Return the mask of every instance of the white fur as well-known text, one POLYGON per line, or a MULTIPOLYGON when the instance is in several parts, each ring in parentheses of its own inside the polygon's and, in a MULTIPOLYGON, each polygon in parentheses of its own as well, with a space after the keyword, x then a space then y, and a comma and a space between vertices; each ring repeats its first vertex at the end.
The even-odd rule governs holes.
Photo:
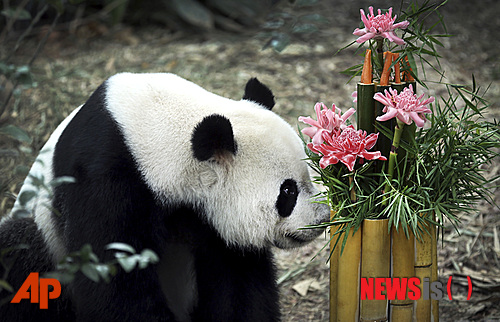
POLYGON ((328 208, 310 202, 315 191, 310 182, 302 144, 292 127, 275 114, 255 103, 245 100, 237 101, 221 97, 173 74, 136 74, 125 73, 115 75, 108 80, 106 98, 107 107, 119 125, 147 183, 164 202, 187 202, 206 209, 209 220, 227 243, 244 247, 266 247, 273 244, 283 247, 297 246, 284 236, 291 233, 300 234, 305 238, 312 238, 317 235, 308 230, 297 232, 297 229, 328 218, 328 208), (219 114, 228 118, 232 125, 238 148, 237 154, 229 164, 222 165, 211 161, 200 162, 193 157, 190 141, 194 127, 205 117, 212 114, 219 114), (275 206, 281 184, 286 179, 293 179, 297 181, 300 191, 296 206, 290 217, 280 218, 275 206))
MULTIPOLYGON (((50 182, 54 179, 52 166, 53 162, 54 149, 62 133, 66 127, 80 109, 82 107, 78 107, 67 117, 59 125, 42 148, 20 190, 19 195, 26 191, 38 191, 37 197, 30 200, 25 207, 26 210, 31 211, 35 222, 40 230, 46 243, 50 247, 56 263, 66 254, 65 248, 55 228, 55 224, 53 219, 51 210, 52 202, 49 193, 46 189, 37 187, 33 182, 33 178, 37 178, 43 181, 46 186, 50 188, 50 182)), ((23 209, 18 198, 9 216, 12 216, 18 210, 23 209)))

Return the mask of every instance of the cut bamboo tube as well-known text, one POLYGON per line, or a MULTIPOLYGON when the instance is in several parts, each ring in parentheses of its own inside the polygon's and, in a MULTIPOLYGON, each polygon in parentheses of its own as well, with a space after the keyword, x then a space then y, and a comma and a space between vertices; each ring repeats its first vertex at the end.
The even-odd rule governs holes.
MULTIPOLYGON (((415 143, 415 135, 417 127, 413 121, 410 125, 404 125, 403 132, 401 137, 401 141, 411 144, 415 143)), ((405 165, 404 161, 406 157, 407 151, 403 148, 398 149, 398 158, 399 170, 402 171, 405 165)), ((391 87, 397 90, 400 94, 404 89, 410 85, 407 83, 402 83, 400 84, 392 84, 391 87)), ((409 154, 407 162, 410 164, 415 161, 415 155, 409 154)), ((416 85, 417 84, 413 83, 413 90, 416 91, 416 85)))
MULTIPOLYGON (((410 229, 409 234, 407 238, 400 224, 397 232, 394 228, 391 230, 392 240, 392 247, 391 251, 392 259, 392 278, 410 278, 415 276, 415 245, 414 236, 410 229)), ((407 305, 411 304, 413 308, 413 301, 408 298, 408 289, 404 300, 391 300, 391 305, 407 305)))
MULTIPOLYGON (((390 234, 388 230, 388 219, 382 219, 377 220, 363 219, 362 236, 362 249, 361 278, 390 278, 390 234)), ((388 317, 387 304, 387 299, 381 300, 370 299, 361 300, 360 321, 386 321, 388 317)))
POLYGON ((352 229, 348 233, 348 237, 343 251, 339 259, 338 268, 337 293, 342 295, 337 297, 337 321, 345 322, 357 321, 359 316, 359 295, 360 271, 361 249, 361 228, 353 235, 352 229))
MULTIPOLYGON (((383 155, 389 159, 390 152, 392 144, 392 136, 390 139, 382 134, 380 134, 378 138, 377 142, 374 148, 371 149, 374 151, 380 151, 383 155)), ((375 121, 375 124, 381 125, 385 127, 391 131, 393 131, 396 123, 393 119, 383 122, 375 121)), ((384 114, 383 110, 385 106, 381 103, 374 100, 375 108, 375 115, 376 117, 380 116, 384 114)), ((375 92, 380 92, 384 95, 384 91, 389 89, 391 86, 382 86, 376 84, 375 88, 375 92)), ((383 164, 388 162, 377 162, 377 172, 381 172, 381 168, 383 164)))
POLYGON ((391 305, 390 310, 390 316, 391 322, 410 322, 413 320, 414 312, 414 305, 413 300, 411 303, 403 305, 391 305))
MULTIPOLYGON (((424 228, 428 231, 423 231, 421 234, 420 239, 416 239, 415 267, 430 267, 432 264, 432 242, 433 236, 431 236, 432 230, 431 225, 428 225, 424 228)), ((430 279, 431 277, 429 274, 428 278, 430 279)))
MULTIPOLYGON (((437 239, 436 226, 432 225, 431 231, 432 241, 432 263, 431 282, 439 281, 438 280, 438 270, 437 247, 437 239)), ((438 322, 439 320, 439 300, 433 299, 431 299, 431 303, 432 321, 434 322, 438 322)))
MULTIPOLYGON (((339 240, 334 250, 334 248, 338 235, 334 235, 339 229, 340 226, 334 225, 330 227, 330 250, 331 254, 330 261, 330 307, 329 312, 330 322, 337 322, 337 302, 338 294, 337 296, 338 284, 338 270, 339 256, 341 248, 342 243, 342 239, 339 240)), ((332 210, 331 215, 331 219, 332 221, 335 214, 332 210)))
POLYGON ((426 283, 429 283, 429 277, 431 274, 431 265, 426 267, 415 267, 415 275, 420 281, 419 287, 421 296, 415 302, 415 315, 416 321, 421 322, 426 322, 431 320, 431 305, 430 294, 427 294, 429 285, 426 283))
POLYGON ((357 126, 358 130, 362 129, 368 133, 372 133, 375 132, 375 126, 374 128, 375 118, 375 101, 373 98, 375 91, 375 83, 368 84, 358 83, 357 86, 357 112, 356 110, 357 126))
POLYGON ((432 272, 433 256, 432 247, 434 243, 432 240, 435 239, 435 230, 433 229, 433 225, 428 224, 423 227, 423 231, 419 239, 416 238, 415 267, 415 275, 419 278, 420 282, 419 287, 421 291, 421 297, 416 301, 415 314, 418 321, 430 321, 431 319, 430 281, 432 281, 432 272))

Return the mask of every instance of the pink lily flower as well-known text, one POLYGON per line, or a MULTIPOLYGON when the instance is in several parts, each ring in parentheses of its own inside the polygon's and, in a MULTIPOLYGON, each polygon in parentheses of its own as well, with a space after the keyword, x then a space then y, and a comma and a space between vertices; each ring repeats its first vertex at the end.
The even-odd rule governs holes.
POLYGON ((304 123, 311 125, 311 127, 305 128, 300 132, 312 138, 313 144, 320 144, 324 142, 322 137, 324 132, 331 133, 335 129, 342 129, 347 126, 345 123, 350 116, 355 113, 355 109, 353 107, 343 114, 340 109, 333 104, 331 109, 329 109, 322 103, 316 103, 314 108, 316 112, 317 120, 315 120, 310 117, 299 116, 298 120, 304 123))
POLYGON ((357 130, 351 125, 342 129, 335 129, 330 136, 328 133, 323 133, 324 144, 318 144, 310 143, 307 145, 310 150, 315 153, 322 156, 319 164, 322 169, 326 168, 329 164, 336 164, 340 162, 346 165, 351 173, 354 169, 354 166, 357 158, 361 158, 360 163, 364 160, 361 159, 372 160, 378 159, 381 160, 387 160, 379 151, 371 152, 366 151, 370 149, 375 145, 378 138, 378 133, 367 135, 367 132, 362 130, 357 130))
POLYGON ((410 86, 404 89, 399 95, 395 89, 390 88, 384 91, 385 95, 381 93, 377 93, 374 95, 374 99, 385 105, 383 111, 385 114, 376 118, 377 121, 386 121, 395 117, 402 122, 410 126, 413 120, 418 127, 423 127, 426 120, 425 115, 427 113, 433 113, 427 106, 427 104, 434 102, 434 96, 422 101, 424 94, 417 98, 417 96, 413 91, 411 83, 410 86))
POLYGON ((403 21, 395 24, 396 16, 392 17, 392 6, 386 14, 382 14, 380 9, 378 9, 378 15, 374 16, 374 11, 372 5, 369 8, 370 13, 366 17, 364 10, 360 8, 361 18, 365 27, 362 29, 356 28, 353 34, 360 37, 355 41, 358 43, 362 43, 370 39, 374 39, 387 38, 389 41, 394 42, 399 45, 403 45, 405 44, 404 40, 396 36, 394 30, 399 29, 405 29, 409 26, 409 21, 403 21))

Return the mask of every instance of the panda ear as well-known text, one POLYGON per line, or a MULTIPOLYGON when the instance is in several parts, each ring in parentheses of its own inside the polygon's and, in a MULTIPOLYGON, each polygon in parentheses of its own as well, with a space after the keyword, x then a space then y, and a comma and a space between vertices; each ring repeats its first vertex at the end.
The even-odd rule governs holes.
POLYGON ((199 123, 198 123, 193 132, 191 141, 194 157, 200 161, 205 161, 211 158, 215 158, 216 161, 220 161, 228 156, 228 154, 235 155, 237 151, 237 146, 234 138, 232 126, 228 119, 222 115, 214 114, 206 117, 199 123))
POLYGON ((275 104, 274 97, 272 92, 268 87, 263 84, 256 78, 251 78, 247 83, 245 88, 245 92, 243 98, 243 99, 255 102, 262 105, 271 111, 275 104))

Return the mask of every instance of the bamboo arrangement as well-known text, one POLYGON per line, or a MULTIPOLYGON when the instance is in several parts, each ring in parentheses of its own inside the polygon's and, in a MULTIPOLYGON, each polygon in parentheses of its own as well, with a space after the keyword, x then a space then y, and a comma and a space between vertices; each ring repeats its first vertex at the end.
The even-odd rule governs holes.
MULTIPOLYGON (((407 293, 404 299, 386 300, 360 299, 360 278, 373 278, 380 277, 397 279, 416 277, 420 280, 420 293, 424 295, 424 284, 436 281, 438 277, 437 271, 436 230, 434 224, 422 228, 422 234, 417 239, 409 229, 406 233, 401 225, 397 229, 388 227, 388 219, 371 220, 365 219, 360 229, 354 233, 350 230, 344 247, 341 253, 341 239, 337 240, 337 226, 331 226, 330 291, 330 322, 337 321, 439 321, 438 301, 421 297, 417 300, 410 299, 407 293)), ((381 92, 391 87, 399 92, 411 84, 415 90, 416 83, 410 72, 407 60, 402 73, 400 64, 404 64, 405 60, 400 59, 398 54, 385 51, 383 69, 378 83, 373 80, 371 51, 367 49, 360 81, 357 85, 357 120, 358 128, 370 132, 376 132, 378 124, 388 128, 394 128, 394 121, 379 122, 374 119, 382 113, 383 106, 373 99, 374 93, 381 92), (391 83, 392 66, 394 70, 394 77, 391 83)), ((376 149, 387 155, 395 150, 391 140, 380 135, 376 149)), ((416 126, 406 126, 402 134, 402 139, 407 140, 415 135, 416 126)), ((406 152, 401 150, 398 157, 405 157, 406 152)), ((381 172, 381 163, 374 170, 381 172)))

